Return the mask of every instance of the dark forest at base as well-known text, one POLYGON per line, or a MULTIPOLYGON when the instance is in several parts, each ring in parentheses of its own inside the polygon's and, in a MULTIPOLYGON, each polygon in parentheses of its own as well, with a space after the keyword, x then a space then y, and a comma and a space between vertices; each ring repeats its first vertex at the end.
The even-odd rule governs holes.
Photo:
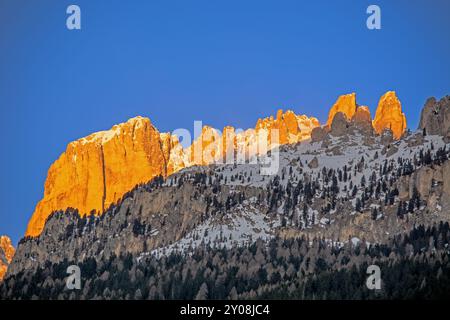
POLYGON ((46 263, 45 268, 39 268, 34 271, 21 272, 6 279, 0 287, 0 298, 5 299, 154 299, 436 299, 449 298, 450 276, 449 256, 450 228, 448 223, 440 223, 428 228, 419 226, 407 234, 396 236, 386 245, 368 245, 362 242, 355 245, 350 242, 340 245, 333 245, 322 239, 308 239, 304 238, 286 239, 276 238, 267 243, 260 240, 247 247, 220 248, 198 248, 185 255, 174 253, 159 259, 153 256, 147 256, 140 259, 130 254, 115 256, 97 261, 91 257, 79 264, 82 276, 82 290, 70 290, 66 288, 67 267, 74 263, 67 260, 57 264, 46 263), (381 268, 382 290, 370 290, 366 287, 367 267, 372 264, 376 264, 381 268))

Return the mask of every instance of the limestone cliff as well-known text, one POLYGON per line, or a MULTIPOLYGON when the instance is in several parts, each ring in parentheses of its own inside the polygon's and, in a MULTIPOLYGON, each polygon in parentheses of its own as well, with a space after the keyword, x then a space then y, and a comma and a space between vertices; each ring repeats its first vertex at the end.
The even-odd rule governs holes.
POLYGON ((374 120, 372 120, 369 108, 366 106, 359 106, 356 102, 356 94, 354 93, 343 95, 339 97, 329 111, 327 122, 322 128, 316 128, 312 134, 312 140, 315 142, 323 140, 329 132, 330 133, 339 136, 350 132, 355 128, 365 134, 371 135, 374 130, 377 134, 381 134, 386 129, 391 129, 394 139, 400 139, 406 129, 406 119, 401 107, 401 104, 394 91, 389 91, 381 97, 377 108, 374 120), (337 116, 338 118, 334 121, 337 116))
POLYGON ((373 126, 377 134, 381 134, 383 130, 387 129, 391 130, 395 139, 398 139, 402 136, 406 129, 406 118, 402 110, 401 104, 399 100, 394 91, 389 91, 380 98, 379 102, 373 122, 373 126))
POLYGON ((352 93, 339 96, 329 112, 326 124, 322 127, 314 128, 311 134, 311 138, 313 142, 323 141, 327 136, 329 134, 336 136, 341 136, 353 132, 354 129, 358 129, 362 133, 370 135, 373 133, 372 120, 369 108, 366 106, 359 106, 356 102, 356 93, 352 93))
POLYGON ((246 160, 255 155, 264 153, 269 149, 279 144, 283 145, 296 143, 310 138, 312 129, 320 125, 319 121, 313 117, 308 117, 304 115, 296 115, 293 111, 289 110, 284 113, 282 110, 278 110, 276 118, 272 116, 258 120, 254 129, 248 129, 244 131, 239 131, 230 126, 226 126, 221 133, 217 130, 208 126, 204 126, 200 135, 186 151, 189 161, 189 165, 206 165, 219 162, 226 163, 228 159, 233 159, 239 152, 246 160))
POLYGON ((340 112, 344 114, 348 120, 351 120, 355 114, 357 109, 356 100, 356 94, 354 93, 350 93, 352 94, 341 95, 337 100, 330 110, 329 112, 328 119, 326 125, 326 126, 331 127, 332 122, 336 114, 340 112))
POLYGON ((425 131, 426 134, 441 135, 447 138, 450 138, 450 96, 447 96, 438 101, 433 97, 428 99, 421 113, 419 128, 425 131))
POLYGON ((193 165, 206 165, 215 161, 219 156, 218 146, 221 140, 220 137, 220 133, 215 129, 209 126, 204 126, 202 129, 201 135, 197 138, 187 150, 189 162, 193 165))
MULTIPOLYGON (((203 127, 200 137, 187 149, 183 149, 176 136, 166 133, 160 133, 147 118, 139 117, 133 118, 106 131, 98 132, 70 143, 65 151, 50 167, 45 184, 43 199, 38 203, 27 227, 26 236, 36 236, 40 234, 47 218, 54 211, 75 208, 83 215, 93 211, 97 214, 101 214, 112 204, 120 200, 123 195, 137 184, 144 183, 159 175, 165 177, 186 167, 194 165, 206 165, 225 160, 242 148, 250 149, 256 143, 257 135, 262 131, 269 134, 265 138, 270 140, 272 129, 280 130, 280 144, 295 143, 310 137, 312 129, 320 124, 317 119, 297 115, 291 111, 284 113, 280 110, 276 119, 272 117, 258 120, 256 128, 236 133, 234 127, 225 127, 222 135, 215 129, 208 126, 203 127)), ((246 157, 256 154, 247 152, 246 157)))
MULTIPOLYGON (((136 117, 109 130, 92 134, 69 144, 66 150, 51 166, 45 183, 44 196, 37 206, 28 225, 26 236, 35 236, 40 233, 47 217, 53 211, 71 207, 76 208, 83 214, 88 213, 94 210, 98 213, 103 212, 108 206, 121 198, 123 194, 132 188, 137 184, 148 181, 158 175, 167 175, 169 157, 174 145, 172 140, 169 144, 165 135, 161 138, 160 134, 147 118, 136 117)), ((175 168, 178 164, 171 164, 175 168)))
POLYGON ((373 123, 367 107, 357 105, 355 93, 340 96, 329 112, 327 123, 322 129, 316 118, 296 114, 292 111, 278 111, 276 117, 272 116, 258 120, 254 128, 243 131, 239 131, 229 126, 225 127, 222 132, 208 126, 203 127, 201 134, 186 150, 180 144, 177 137, 168 133, 160 133, 147 118, 137 117, 115 126, 109 130, 95 133, 69 144, 66 150, 50 167, 45 184, 43 199, 38 203, 27 227, 25 236, 36 236, 40 234, 47 218, 53 211, 75 208, 83 215, 93 211, 97 214, 101 214, 112 204, 120 200, 123 195, 137 184, 144 183, 159 175, 165 177, 182 169, 194 165, 206 165, 235 159, 236 154, 243 155, 246 160, 255 155, 264 153, 275 145, 292 144, 308 139, 319 141, 328 133, 338 136, 351 132, 354 128, 363 129, 363 132, 372 133, 372 123, 376 132, 380 133, 385 129, 391 129, 396 140, 401 137, 406 128, 406 120, 395 92, 386 92, 380 100, 373 123), (262 141, 265 146, 261 147, 262 141))
POLYGON ((5 236, 0 236, 0 281, 1 281, 6 273, 8 266, 11 262, 15 252, 15 250, 9 237, 5 236))

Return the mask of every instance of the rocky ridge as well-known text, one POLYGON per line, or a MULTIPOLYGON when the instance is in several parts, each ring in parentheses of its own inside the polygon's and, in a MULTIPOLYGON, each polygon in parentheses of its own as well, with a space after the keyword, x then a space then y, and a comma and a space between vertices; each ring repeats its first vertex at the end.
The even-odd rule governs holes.
POLYGON ((43 199, 38 203, 28 225, 25 235, 30 237, 39 235, 48 216, 56 210, 76 208, 82 216, 89 213, 102 214, 110 205, 119 201, 123 195, 137 184, 144 183, 159 175, 166 177, 184 168, 196 165, 206 165, 217 163, 232 162, 236 154, 241 154, 244 161, 258 155, 264 154, 275 146, 296 143, 310 139, 314 141, 323 141, 328 134, 340 136, 356 129, 370 135, 374 133, 383 134, 384 129, 391 130, 394 139, 398 139, 406 130, 406 121, 401 109, 401 104, 393 91, 386 93, 380 100, 372 127, 370 112, 366 106, 357 106, 355 93, 340 96, 331 109, 326 125, 321 127, 316 118, 296 114, 289 110, 285 112, 279 110, 275 118, 273 116, 258 120, 254 129, 241 131, 229 126, 225 127, 222 133, 208 126, 204 126, 200 135, 189 148, 183 149, 176 136, 169 133, 160 133, 147 118, 137 117, 115 126, 109 130, 95 133, 69 144, 65 152, 50 167, 45 184, 43 199), (267 148, 261 148, 261 141, 265 141, 267 148))
MULTIPOLYGON (((162 257, 173 252, 185 253, 202 246, 227 247, 249 244, 258 239, 267 240, 275 237, 294 238, 304 235, 319 237, 338 243, 359 238, 372 243, 384 243, 400 232, 407 232, 417 225, 432 225, 440 221, 450 221, 450 174, 449 145, 441 135, 424 134, 422 130, 403 134, 401 140, 395 140, 390 129, 379 136, 353 127, 358 121, 349 122, 345 114, 338 112, 334 119, 330 130, 322 141, 307 141, 281 146, 277 173, 273 176, 261 175, 261 164, 215 164, 204 166, 191 166, 165 178, 159 177, 150 183, 142 184, 125 194, 119 202, 109 207, 102 216, 92 215, 81 217, 77 209, 58 210, 48 218, 42 233, 37 237, 28 237, 22 240, 8 272, 10 276, 26 269, 37 268, 47 261, 57 263, 65 259, 73 260, 101 256, 106 258, 125 252, 132 254, 138 260, 149 255, 162 257), (341 134, 336 134, 336 125, 343 120, 350 126, 341 134)), ((362 116, 362 120, 367 122, 368 117, 362 116)))
MULTIPOLYGON (((450 222, 450 143, 442 133, 447 123, 444 116, 449 105, 444 98, 439 104, 440 130, 435 132, 428 130, 435 116, 422 111, 421 124, 416 132, 405 131, 397 140, 390 125, 378 134, 372 123, 368 108, 359 105, 349 120, 347 113, 339 111, 333 117, 331 124, 312 130, 312 139, 290 144, 281 145, 275 175, 262 175, 262 164, 267 161, 225 164, 191 165, 166 175, 156 175, 151 182, 141 183, 124 193, 118 201, 110 204, 101 215, 93 211, 87 215, 75 208, 54 210, 47 218, 39 235, 22 239, 5 275, 8 285, 0 290, 7 296, 15 296, 9 291, 15 278, 44 269, 49 265, 96 261, 101 271, 102 264, 125 255, 137 264, 164 258, 176 253, 185 256, 203 248, 230 249, 253 245, 259 239, 265 244, 274 239, 317 239, 338 248, 357 243, 380 244, 396 242, 396 236, 413 231, 416 226, 435 226, 438 222, 450 222), (321 139, 314 139, 317 129, 323 132, 321 139)), ((156 133, 161 140, 159 151, 165 155, 177 154, 177 166, 190 152, 180 147, 177 140, 172 135, 156 133)), ((233 131, 231 126, 208 142, 220 156, 220 140, 233 141, 232 146, 247 135, 241 134, 239 138, 228 140, 233 131)), ((278 116, 259 123, 256 128, 265 133, 275 126, 289 128, 281 111, 278 116)), ((102 133, 78 142, 100 141, 105 144, 117 138, 113 135, 102 133)), ((261 160, 273 159, 268 155, 253 155, 261 160)), ((215 131, 211 128, 204 128, 205 134, 215 131)), ((153 132, 150 127, 143 132, 153 132)), ((138 124, 138 129, 147 125, 138 124)))
POLYGON ((53 211, 70 208, 76 208, 82 216, 90 213, 101 214, 112 204, 120 200, 124 194, 138 184, 145 183, 157 176, 165 177, 184 168, 195 165, 205 165, 224 161, 231 156, 231 162, 236 152, 241 150, 247 159, 260 153, 264 153, 275 145, 289 143, 295 143, 309 138, 312 129, 320 124, 317 119, 297 115, 290 110, 284 113, 280 110, 275 119, 272 117, 258 120, 255 129, 238 132, 232 127, 225 127, 222 134, 217 130, 208 126, 204 126, 200 135, 189 148, 183 149, 176 136, 169 133, 160 133, 147 118, 139 117, 133 118, 106 131, 98 132, 70 143, 64 153, 50 167, 45 184, 43 199, 38 203, 26 230, 25 236, 36 236, 40 234, 47 218, 53 211), (268 148, 261 152, 257 147, 261 138, 268 141, 268 148), (272 132, 279 132, 279 142, 271 142, 272 132))

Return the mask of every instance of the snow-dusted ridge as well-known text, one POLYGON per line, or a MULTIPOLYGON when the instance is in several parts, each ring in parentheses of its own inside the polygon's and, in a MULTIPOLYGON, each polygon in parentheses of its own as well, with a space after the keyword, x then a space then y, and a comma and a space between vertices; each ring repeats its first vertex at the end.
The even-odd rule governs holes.
MULTIPOLYGON (((450 149, 450 144, 446 144, 441 136, 434 135, 422 136, 421 130, 406 135, 400 140, 384 145, 381 136, 368 136, 358 133, 337 137, 330 136, 326 144, 319 142, 304 141, 293 145, 285 145, 280 148, 280 162, 277 174, 272 176, 260 175, 260 166, 256 164, 214 165, 202 167, 196 166, 185 169, 165 179, 164 186, 174 186, 180 176, 193 176, 199 173, 207 173, 210 177, 205 184, 223 184, 237 189, 244 188, 252 188, 269 189, 274 181, 283 188, 294 188, 301 182, 314 181, 319 187, 314 197, 319 199, 334 183, 323 174, 331 170, 338 172, 347 168, 348 175, 346 179, 337 181, 338 190, 335 201, 351 203, 351 209, 345 213, 353 217, 360 214, 357 210, 358 200, 367 190, 362 186, 363 180, 368 185, 370 180, 375 182, 397 179, 396 174, 403 164, 417 160, 419 154, 430 150, 433 157, 440 148, 450 149), (356 193, 352 190, 351 185, 356 189, 356 193), (390 172, 384 172, 387 166, 390 172)), ((211 218, 174 243, 143 254, 164 255, 174 252, 184 252, 203 245, 228 248, 234 245, 243 245, 257 239, 270 239, 282 225, 282 218, 285 213, 285 198, 277 204, 276 215, 268 215, 265 211, 268 207, 259 205, 258 200, 254 197, 235 207, 219 219, 211 218)), ((337 215, 343 214, 332 207, 325 215, 319 207, 309 206, 304 213, 299 205, 291 215, 301 217, 297 226, 301 229, 327 228, 336 221, 337 215)), ((375 211, 374 220, 384 219, 385 213, 383 201, 389 196, 389 192, 380 191, 377 199, 371 199, 364 210, 375 211)), ((293 226, 291 222, 285 222, 283 227, 293 226)), ((393 207, 400 202, 396 197, 393 207)), ((433 209, 439 212, 440 204, 433 209)))

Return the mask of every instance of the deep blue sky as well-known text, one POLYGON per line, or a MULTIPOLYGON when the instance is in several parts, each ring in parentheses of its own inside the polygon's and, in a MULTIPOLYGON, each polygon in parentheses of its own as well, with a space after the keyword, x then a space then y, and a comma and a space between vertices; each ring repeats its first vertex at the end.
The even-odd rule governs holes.
POLYGON ((299 113, 317 116, 322 123, 338 95, 356 91, 358 103, 369 105, 373 114, 380 96, 387 90, 396 90, 407 116, 409 128, 417 128, 419 111, 427 97, 450 94, 450 19, 450 1, 357 1, 278 1, 246 0, 166 1, 56 0, 50 1, 0 0, 0 171, 0 234, 7 234, 16 242, 20 239, 36 203, 42 196, 47 169, 71 141, 95 131, 103 130, 137 115, 148 116, 161 132, 181 127, 191 128, 195 119, 219 128, 228 124, 243 128, 254 126, 257 117, 275 114, 277 108, 290 108, 299 113), (66 30, 66 7, 74 2, 82 9, 82 31, 66 30), (382 28, 379 32, 366 29, 366 7, 372 3, 380 5, 382 12, 382 28))

